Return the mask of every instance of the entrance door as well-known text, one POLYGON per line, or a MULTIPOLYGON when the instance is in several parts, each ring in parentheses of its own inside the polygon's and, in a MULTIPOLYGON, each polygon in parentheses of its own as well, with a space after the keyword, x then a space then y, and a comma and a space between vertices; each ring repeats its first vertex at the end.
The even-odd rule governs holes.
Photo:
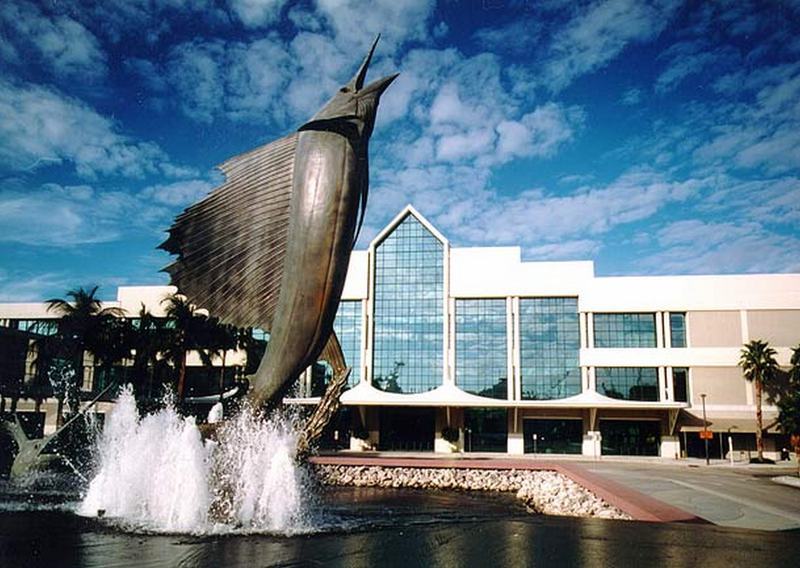
POLYGON ((524 419, 523 424, 524 446, 525 453, 582 454, 583 422, 579 419, 524 419))
POLYGON ((602 455, 611 455, 659 456, 661 423, 657 421, 609 420, 600 420, 600 427, 602 442, 602 455))
POLYGON ((390 407, 382 408, 379 415, 380 429, 379 450, 386 451, 433 451, 435 432, 435 409, 429 408, 413 408, 390 407))
POLYGON ((507 411, 503 409, 467 408, 465 412, 465 452, 507 452, 508 424, 507 411))

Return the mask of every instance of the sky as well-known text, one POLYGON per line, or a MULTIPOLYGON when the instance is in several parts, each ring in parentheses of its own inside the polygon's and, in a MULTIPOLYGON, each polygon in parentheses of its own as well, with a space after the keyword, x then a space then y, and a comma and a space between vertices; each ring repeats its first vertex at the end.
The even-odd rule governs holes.
POLYGON ((156 249, 175 216, 223 180, 215 166, 228 158, 295 131, 354 74, 376 34, 382 34, 367 80, 401 72, 382 98, 370 147, 370 192, 365 223, 357 248, 363 248, 409 202, 457 246, 520 246, 524 260, 594 260, 596 275, 629 275, 800 272, 800 1, 683 2, 670 0, 507 0, 316 0, 296 2, 277 0, 6 0, 0 4, 0 301, 37 301, 61 295, 78 286, 100 285, 100 297, 114 298, 117 286, 167 284, 168 254, 156 249))

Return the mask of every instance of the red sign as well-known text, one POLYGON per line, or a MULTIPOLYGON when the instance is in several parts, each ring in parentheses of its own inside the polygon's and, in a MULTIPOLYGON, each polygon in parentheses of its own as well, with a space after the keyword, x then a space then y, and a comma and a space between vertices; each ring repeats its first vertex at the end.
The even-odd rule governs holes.
POLYGON ((700 439, 706 439, 710 440, 713 439, 713 432, 709 430, 704 430, 699 432, 699 435, 700 439))

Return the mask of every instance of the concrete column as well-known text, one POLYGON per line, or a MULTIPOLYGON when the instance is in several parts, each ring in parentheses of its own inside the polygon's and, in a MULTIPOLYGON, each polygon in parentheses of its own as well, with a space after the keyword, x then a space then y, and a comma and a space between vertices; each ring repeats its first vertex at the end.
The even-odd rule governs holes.
MULTIPOLYGON (((674 388, 672 367, 667 367, 665 370, 665 374, 666 382, 665 391, 666 397, 664 401, 674 401, 674 388)), ((687 379, 688 382, 688 376, 687 379)))
POLYGON ((656 338, 656 347, 662 347, 665 345, 664 340, 664 324, 663 312, 656 312, 655 316, 656 338))
POLYGON ((587 314, 584 312, 580 312, 579 316, 580 348, 584 349, 589 347, 587 339, 587 314))
POLYGON ((660 456, 663 458, 678 459, 680 455, 680 442, 678 436, 662 436, 660 446, 660 456))
POLYGON ((669 398, 666 393, 666 386, 665 367, 658 367, 657 371, 659 390, 659 401, 665 401, 669 398))
POLYGON ((507 448, 507 453, 514 455, 520 455, 524 454, 524 441, 522 429, 521 427, 518 432, 513 432, 509 431, 508 435, 507 448))
POLYGON ((583 435, 582 448, 582 455, 596 459, 601 458, 601 435, 600 431, 588 431, 583 435))
POLYGON ((662 318, 664 329, 664 347, 671 348, 671 337, 670 316, 669 312, 663 312, 663 317, 662 318))
POLYGON ((593 316, 593 312, 586 312, 587 337, 587 348, 594 348, 594 335, 593 316))
POLYGON ((594 367, 590 367, 587 369, 588 385, 588 390, 592 391, 596 391, 596 379, 594 367))

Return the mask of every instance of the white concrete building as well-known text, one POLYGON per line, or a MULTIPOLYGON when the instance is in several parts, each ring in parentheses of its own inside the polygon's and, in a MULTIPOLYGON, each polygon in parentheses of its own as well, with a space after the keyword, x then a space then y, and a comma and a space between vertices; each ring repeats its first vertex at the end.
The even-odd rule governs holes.
MULTIPOLYGON (((702 402, 704 398, 713 458, 727 456, 731 441, 737 460, 754 448, 755 414, 752 385, 745 381, 737 364, 742 344, 752 339, 766 339, 777 351, 779 364, 788 368, 790 348, 800 343, 800 274, 630 277, 595 277, 593 262, 524 262, 519 247, 458 248, 409 205, 375 238, 368 250, 353 252, 335 328, 353 372, 342 400, 344 409, 327 442, 340 447, 448 452, 575 453, 598 457, 604 455, 652 455, 670 458, 687 455, 701 456, 702 402)), ((120 288, 117 306, 136 314, 142 301, 156 310, 168 287, 120 288)), ((305 372, 292 403, 314 404, 324 388, 324 376, 318 369, 305 372)), ((51 317, 40 304, 0 304, 0 323, 51 317)), ((777 435, 774 392, 764 399, 767 450, 773 452, 782 441, 777 435)))

